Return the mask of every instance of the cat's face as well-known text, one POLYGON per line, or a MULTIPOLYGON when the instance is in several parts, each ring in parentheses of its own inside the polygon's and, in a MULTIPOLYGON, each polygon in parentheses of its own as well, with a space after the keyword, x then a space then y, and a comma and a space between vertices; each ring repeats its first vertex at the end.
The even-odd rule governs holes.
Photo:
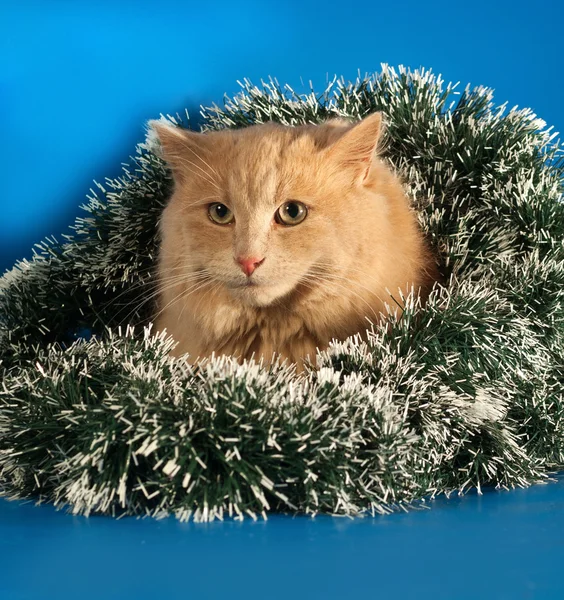
POLYGON ((186 131, 158 122, 151 123, 161 142, 163 156, 173 170, 175 191, 164 213, 161 228, 164 252, 174 253, 176 273, 196 274, 193 281, 207 281, 209 286, 221 286, 242 303, 257 306, 265 306, 283 298, 300 285, 312 288, 349 263, 360 240, 357 236, 359 219, 374 219, 374 213, 384 209, 374 200, 371 173, 381 125, 380 115, 376 114, 355 125, 333 120, 323 125, 293 128, 267 124, 242 129, 200 134, 186 131))

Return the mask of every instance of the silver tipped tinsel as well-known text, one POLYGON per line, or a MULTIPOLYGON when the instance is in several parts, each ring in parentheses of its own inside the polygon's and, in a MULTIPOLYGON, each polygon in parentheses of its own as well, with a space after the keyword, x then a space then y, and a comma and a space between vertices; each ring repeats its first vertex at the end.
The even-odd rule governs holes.
MULTIPOLYGON (((409 296, 401 319, 392 311, 384 324, 372 327, 367 343, 354 337, 319 354, 319 368, 299 376, 287 365, 238 364, 223 356, 198 369, 168 355, 172 341, 150 332, 158 218, 171 189, 171 178, 150 136, 141 145, 120 178, 96 184, 71 235, 39 243, 33 260, 20 262, 0 280, 0 490, 9 497, 30 497, 68 507, 75 513, 139 514, 208 520, 227 517, 263 517, 271 511, 357 515, 387 513, 436 496, 490 485, 507 488, 539 482, 564 466, 564 223, 562 151, 552 131, 529 110, 494 105, 491 91, 482 87, 460 91, 428 70, 396 70, 384 65, 381 72, 349 83, 335 78, 323 92, 300 94, 272 79, 258 87, 244 80, 240 94, 202 112, 203 130, 237 127, 273 120, 290 125, 314 123, 336 116, 358 119, 375 110, 383 111, 387 124, 386 158, 401 174, 422 226, 439 256, 447 284, 434 290, 425 309, 409 296)), ((181 126, 179 116, 166 118, 181 126)))

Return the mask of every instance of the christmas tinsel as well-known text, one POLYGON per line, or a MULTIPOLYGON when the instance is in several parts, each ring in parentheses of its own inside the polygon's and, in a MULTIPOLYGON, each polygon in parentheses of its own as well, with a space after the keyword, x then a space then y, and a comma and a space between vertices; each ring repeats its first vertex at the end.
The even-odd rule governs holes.
POLYGON ((429 71, 383 68, 381 72, 350 83, 334 79, 323 92, 299 93, 272 80, 257 87, 245 80, 239 94, 201 112, 203 131, 273 121, 290 125, 317 123, 332 117, 361 118, 374 111, 383 111, 387 125, 385 157, 402 176, 421 225, 439 259, 445 282, 436 286, 424 308, 415 297, 404 298, 404 312, 393 312, 372 327, 367 342, 355 337, 335 344, 318 356, 318 368, 297 376, 290 365, 239 364, 223 356, 198 369, 167 355, 173 341, 152 331, 159 216, 172 190, 172 179, 151 136, 141 145, 120 178, 96 185, 69 235, 37 244, 33 260, 19 262, 0 279, 0 493, 9 497, 45 500, 83 514, 175 515, 181 519, 208 520, 230 516, 265 516, 270 512, 355 515, 385 513, 422 503, 437 495, 492 486, 508 488, 542 482, 564 467, 564 220, 562 152, 550 129, 529 110, 494 105, 491 90, 480 87, 459 91, 429 71))

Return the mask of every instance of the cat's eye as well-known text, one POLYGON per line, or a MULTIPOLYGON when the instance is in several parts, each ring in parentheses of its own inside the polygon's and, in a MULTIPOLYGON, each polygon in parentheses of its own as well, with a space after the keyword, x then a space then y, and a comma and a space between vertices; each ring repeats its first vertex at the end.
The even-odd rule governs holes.
POLYGON ((221 203, 211 203, 208 208, 208 213, 210 220, 217 224, 222 225, 228 225, 232 223, 234 219, 234 216, 231 210, 225 205, 221 203))
POLYGON ((304 221, 308 213, 306 205, 298 201, 291 200, 291 201, 286 202, 279 207, 275 214, 275 220, 280 224, 287 226, 293 226, 299 224, 304 221))

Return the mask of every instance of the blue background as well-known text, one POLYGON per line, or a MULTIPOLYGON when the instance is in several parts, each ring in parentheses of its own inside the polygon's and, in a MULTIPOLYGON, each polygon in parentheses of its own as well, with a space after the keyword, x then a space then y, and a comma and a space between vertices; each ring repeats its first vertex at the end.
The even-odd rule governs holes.
POLYGON ((531 108, 559 131, 564 128, 564 87, 562 79, 562 35, 564 11, 561 1, 481 1, 473 2, 406 0, 402 2, 346 2, 291 0, 285 2, 217 0, 205 2, 99 0, 90 2, 52 0, 40 2, 0 0, 0 206, 0 272, 30 252, 31 245, 45 236, 64 232, 93 181, 116 175, 143 134, 143 122, 162 113, 174 113, 187 107, 196 115, 199 105, 221 100, 223 94, 238 91, 236 80, 247 77, 256 82, 271 75, 298 88, 301 78, 320 87, 335 74, 354 79, 357 73, 378 70, 381 62, 430 67, 448 80, 494 87, 497 101, 531 108))
MULTIPOLYGON (((271 75, 298 88, 302 79, 320 88, 335 74, 353 78, 360 72, 379 70, 380 62, 431 67, 446 79, 494 87, 497 101, 531 108, 557 130, 564 128, 564 92, 561 45, 564 8, 560 1, 471 2, 406 0, 401 3, 310 1, 264 2, 81 1, 0 2, 0 272, 30 253, 31 245, 45 236, 66 231, 93 180, 115 175, 143 135, 143 122, 162 113, 174 113, 188 107, 195 116, 200 104, 209 104, 239 90, 235 80, 247 77, 256 82, 271 75)), ((290 519, 277 518, 265 524, 180 525, 174 522, 74 518, 51 510, 0 501, 0 599, 7 600, 29 598, 198 598, 235 597, 563 598, 564 588, 557 572, 564 557, 563 485, 558 484, 522 491, 440 502, 433 510, 362 521, 290 519)))

